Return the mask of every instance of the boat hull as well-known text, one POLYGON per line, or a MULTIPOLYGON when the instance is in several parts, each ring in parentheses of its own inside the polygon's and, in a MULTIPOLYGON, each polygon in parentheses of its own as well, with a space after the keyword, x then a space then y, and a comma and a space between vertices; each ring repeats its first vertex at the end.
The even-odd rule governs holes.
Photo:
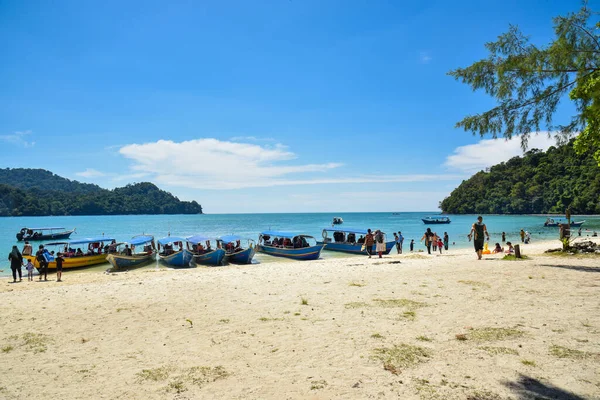
MULTIPOLYGON (((362 244, 343 243, 329 242, 326 243, 322 242, 317 242, 317 244, 324 245, 324 249, 329 251, 333 251, 349 253, 356 254, 368 254, 366 250, 361 250, 362 244)), ((395 247, 395 241, 385 242, 386 246, 386 250, 382 254, 389 254, 391 250, 395 247)), ((375 243, 372 247, 372 254, 377 254, 376 249, 375 243)))
MULTIPOLYGON (((579 221, 577 222, 573 222, 569 225, 572 227, 578 227, 582 225, 586 221, 579 221)), ((558 227, 559 225, 559 223, 545 223, 544 226, 547 227, 558 227)), ((563 223, 563 225, 568 225, 565 223, 563 223)))
MULTIPOLYGON (((78 257, 65 257, 63 263, 63 270, 73 269, 78 268, 83 268, 104 263, 106 262, 107 254, 98 254, 89 256, 86 255, 78 257)), ((30 256, 28 255, 23 257, 32 262, 35 267, 39 271, 40 266, 35 256, 30 256)), ((51 271, 56 270, 56 264, 55 260, 48 263, 48 270, 51 271)))
POLYGON ((430 220, 422 219, 423 223, 428 225, 445 224, 450 224, 451 221, 450 220, 446 221, 440 221, 430 220))
POLYGON ((43 241, 63 239, 68 239, 75 230, 70 231, 62 232, 52 234, 48 234, 28 237, 24 238, 22 234, 18 233, 16 235, 17 241, 43 241))
POLYGON ((319 258, 324 245, 320 244, 315 245, 317 246, 313 246, 301 248, 283 248, 267 246, 263 246, 261 245, 257 246, 257 251, 270 255, 280 257, 284 257, 299 260, 315 260, 319 258))
POLYGON ((193 255, 192 265, 197 264, 201 265, 218 266, 222 265, 225 254, 225 250, 221 249, 215 249, 215 250, 202 254, 197 254, 193 255))
POLYGON ((180 267, 189 267, 193 257, 193 253, 186 249, 179 251, 174 253, 167 256, 159 255, 159 259, 167 264, 171 266, 180 267))
POLYGON ((150 254, 136 255, 128 256, 116 254, 109 254, 106 259, 113 267, 114 269, 119 270, 141 266, 155 260, 155 252, 150 254))
POLYGON ((256 251, 254 247, 251 247, 235 253, 225 254, 225 261, 230 263, 239 264, 251 264, 251 263, 256 251))

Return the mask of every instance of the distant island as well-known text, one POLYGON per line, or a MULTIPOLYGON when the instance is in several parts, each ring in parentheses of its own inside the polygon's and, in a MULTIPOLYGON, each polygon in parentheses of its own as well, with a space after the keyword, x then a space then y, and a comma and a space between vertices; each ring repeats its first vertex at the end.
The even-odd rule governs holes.
POLYGON ((116 215, 139 214, 203 214, 202 206, 195 201, 182 201, 168 192, 162 190, 153 184, 148 182, 129 184, 124 187, 107 190, 93 184, 82 183, 64 178, 43 169, 6 168, 0 170, 0 216, 53 216, 76 215, 116 215))
POLYGON ((526 152, 524 157, 516 157, 492 167, 487 171, 480 171, 467 180, 462 182, 449 196, 440 202, 440 207, 444 213, 459 214, 541 214, 550 213, 563 214, 568 207, 572 214, 600 214, 600 168, 591 151, 583 155, 577 155, 573 147, 573 139, 568 144, 558 147, 551 147, 545 152, 535 149, 526 152))

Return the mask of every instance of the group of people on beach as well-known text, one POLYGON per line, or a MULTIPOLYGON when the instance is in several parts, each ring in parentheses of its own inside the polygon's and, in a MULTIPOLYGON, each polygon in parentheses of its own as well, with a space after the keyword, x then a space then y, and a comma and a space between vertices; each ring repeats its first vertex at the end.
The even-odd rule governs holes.
POLYGON ((442 249, 448 250, 449 246, 449 235, 445 231, 443 237, 440 237, 436 232, 432 232, 431 228, 427 228, 426 232, 425 232, 420 241, 425 241, 425 245, 429 254, 431 254, 432 249, 434 253, 439 249, 440 254, 442 254, 442 249))
MULTIPOLYGON (((13 283, 17 283, 17 275, 18 277, 18 282, 22 282, 22 266, 26 268, 28 276, 28 281, 33 281, 33 271, 35 267, 32 261, 32 258, 24 258, 24 256, 32 256, 32 246, 26 241, 23 251, 19 251, 18 247, 14 245, 11 252, 8 256, 8 260, 10 261, 13 279, 13 283), (25 259, 27 262, 25 265, 25 259)), ((57 282, 61 282, 64 258, 62 253, 60 252, 55 255, 40 245, 38 250, 35 255, 35 259, 38 263, 39 279, 41 282, 43 275, 44 281, 48 281, 47 277, 49 260, 51 259, 56 262, 57 282)))

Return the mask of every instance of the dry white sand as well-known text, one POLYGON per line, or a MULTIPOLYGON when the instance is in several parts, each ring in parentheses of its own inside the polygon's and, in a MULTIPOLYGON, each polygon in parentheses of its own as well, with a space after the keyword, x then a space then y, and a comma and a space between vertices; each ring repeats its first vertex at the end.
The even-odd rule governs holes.
POLYGON ((541 251, 559 245, 558 241, 523 246, 527 261, 500 261, 501 255, 489 255, 477 262, 472 251, 456 250, 440 256, 418 254, 378 258, 354 257, 308 262, 287 262, 216 268, 140 270, 116 274, 65 272, 63 282, 0 283, 0 399, 319 399, 342 398, 460 399, 551 398, 600 399, 600 258, 544 256, 541 251))

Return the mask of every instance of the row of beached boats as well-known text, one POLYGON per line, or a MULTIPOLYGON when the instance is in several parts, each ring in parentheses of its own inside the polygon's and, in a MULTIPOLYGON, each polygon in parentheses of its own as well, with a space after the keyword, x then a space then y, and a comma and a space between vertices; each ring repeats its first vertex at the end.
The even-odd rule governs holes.
MULTIPOLYGON (((157 259, 165 264, 173 267, 218 266, 229 263, 240 264, 251 264, 256 251, 269 255, 299 260, 317 260, 323 249, 356 254, 367 254, 364 244, 368 229, 338 228, 325 228, 322 232, 322 240, 318 241, 311 235, 281 231, 267 230, 259 234, 258 243, 251 239, 236 235, 213 237, 203 235, 181 236, 168 236, 157 240, 151 235, 138 235, 125 242, 118 242, 111 235, 48 243, 44 246, 43 255, 50 270, 56 269, 56 258, 60 252, 63 261, 63 269, 81 268, 108 262, 112 265, 112 270, 125 270, 151 263, 157 259)), ((35 254, 25 252, 24 257, 31 261, 38 270, 40 265, 35 254)), ((385 255, 395 246, 395 241, 385 242, 386 248, 385 255)), ((374 254, 376 245, 372 245, 374 254)))

